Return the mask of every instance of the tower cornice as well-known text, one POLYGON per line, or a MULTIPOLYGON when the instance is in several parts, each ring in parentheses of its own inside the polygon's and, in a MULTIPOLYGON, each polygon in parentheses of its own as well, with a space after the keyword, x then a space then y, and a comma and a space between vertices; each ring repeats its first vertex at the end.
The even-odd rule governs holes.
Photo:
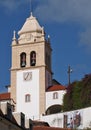
POLYGON ((40 41, 36 42, 38 41, 34 42, 23 42, 25 43, 11 45, 12 47, 17 46, 26 46, 30 44, 31 45, 37 45, 38 46, 40 44, 44 44, 45 42, 45 40, 42 41, 38 42, 40 41))
POLYGON ((21 71, 25 70, 34 69, 44 67, 46 67, 46 65, 41 65, 39 66, 34 66, 30 67, 18 68, 13 68, 9 69, 12 71, 16 71, 23 70, 21 71))

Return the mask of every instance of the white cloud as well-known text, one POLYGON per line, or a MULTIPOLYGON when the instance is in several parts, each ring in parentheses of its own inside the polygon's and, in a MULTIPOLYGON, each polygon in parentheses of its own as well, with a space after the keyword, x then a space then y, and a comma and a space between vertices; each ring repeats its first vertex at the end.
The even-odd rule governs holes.
POLYGON ((32 1, 32 4, 35 10, 34 10, 37 15, 39 15, 40 19, 45 20, 47 22, 61 22, 74 21, 82 23, 88 23, 88 25, 91 20, 91 0, 2 0, 0 2, 0 6, 2 6, 11 11, 16 10, 14 9, 19 9, 19 7, 23 5, 27 6, 24 4, 29 4, 30 2, 31 1, 32 1), (36 2, 37 4, 39 6, 36 6, 36 2), (34 7, 35 5, 36 7, 36 8, 34 7))
POLYGON ((88 52, 91 52, 91 27, 88 28, 88 26, 85 31, 80 33, 80 45, 84 45, 84 46, 88 52))
MULTIPOLYGON (((34 12, 38 17, 41 20, 47 22, 54 22, 59 23, 70 22, 74 22, 81 25, 81 27, 83 27, 85 31, 81 33, 80 34, 80 43, 81 43, 89 48, 91 48, 91 37, 90 39, 91 31, 91 0, 32 0, 33 4, 34 10, 35 8, 34 12)), ((31 0, 3 0, 1 1, 0 2, 0 6, 3 6, 7 11, 7 9, 12 12, 16 10, 19 10, 19 6, 20 8, 23 4, 23 6, 27 6, 25 4, 29 3, 31 0)))
POLYGON ((15 9, 20 9, 18 8, 28 2, 30 1, 28 0, 4 0, 0 1, 0 6, 4 7, 6 11, 7 9, 10 13, 11 10, 11 12, 17 10, 15 9))
POLYGON ((70 22, 74 22, 78 24, 83 28, 84 32, 80 32, 80 43, 84 45, 91 50, 91 0, 46 0, 46 1, 45 5, 43 0, 36 9, 35 12, 38 15, 39 19, 40 19, 47 22, 55 22, 59 23, 70 22))
POLYGON ((87 22, 89 21, 87 20, 91 20, 91 14, 90 16, 91 8, 91 0, 46 0, 46 1, 45 5, 43 0, 36 9, 35 12, 40 16, 42 16, 42 20, 43 19, 50 22, 50 21, 59 22, 71 21, 75 21, 82 22, 80 21, 87 22))

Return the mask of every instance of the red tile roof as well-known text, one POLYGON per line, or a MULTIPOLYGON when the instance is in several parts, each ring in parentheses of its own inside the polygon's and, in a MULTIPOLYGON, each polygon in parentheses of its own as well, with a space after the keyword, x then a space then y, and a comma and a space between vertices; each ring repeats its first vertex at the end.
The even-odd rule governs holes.
POLYGON ((9 100, 10 98, 10 93, 1 93, 0 96, 0 100, 9 100))
POLYGON ((39 126, 35 127, 33 127, 33 130, 69 130, 71 129, 63 128, 51 127, 39 126))
POLYGON ((65 86, 59 85, 54 85, 50 87, 46 90, 49 91, 54 91, 65 90, 67 88, 65 86))

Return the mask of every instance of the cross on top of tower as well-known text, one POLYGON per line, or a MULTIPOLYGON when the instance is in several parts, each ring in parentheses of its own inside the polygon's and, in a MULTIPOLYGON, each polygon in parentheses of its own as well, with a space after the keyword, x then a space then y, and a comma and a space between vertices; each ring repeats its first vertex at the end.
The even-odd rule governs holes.
POLYGON ((32 0, 30 0, 30 8, 31 16, 33 11, 32 6, 32 0))

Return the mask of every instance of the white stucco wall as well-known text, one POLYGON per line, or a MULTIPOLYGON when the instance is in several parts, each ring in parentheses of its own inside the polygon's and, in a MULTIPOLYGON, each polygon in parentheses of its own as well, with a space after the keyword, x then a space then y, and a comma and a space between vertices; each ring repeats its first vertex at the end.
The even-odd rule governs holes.
POLYGON ((89 108, 79 109, 74 111, 70 111, 62 113, 47 115, 48 116, 44 115, 46 116, 41 116, 41 119, 39 120, 46 121, 48 122, 50 126, 54 127, 58 127, 63 128, 64 126, 64 115, 67 115, 67 127, 70 128, 70 123, 71 123, 70 121, 71 117, 73 121, 73 125, 74 129, 75 127, 79 129, 87 128, 91 128, 91 107, 87 107, 89 108), (76 118, 76 114, 80 114, 80 123, 78 127, 75 126, 75 122, 74 121, 76 118))
POLYGON ((90 127, 91 129, 91 107, 87 107, 89 108, 82 109, 83 113, 83 128, 85 128, 90 127))
POLYGON ((47 114, 47 116, 43 116, 41 117, 41 121, 49 122, 47 123, 52 127, 58 127, 63 128, 63 114, 59 113, 60 114, 53 114, 48 116, 47 114))
POLYGON ((34 69, 36 70, 31 70, 21 71, 17 72, 17 83, 16 87, 17 93, 17 112, 22 112, 28 117, 32 119, 36 117, 36 119, 38 115, 39 117, 39 69, 34 69), (32 72, 32 79, 28 81, 24 81, 23 77, 23 73, 26 72, 32 72), (30 97, 30 102, 25 102, 25 96, 26 94, 30 94, 31 98, 30 97))
POLYGON ((57 104, 62 105, 63 103, 63 95, 64 95, 66 91, 64 90, 59 90, 61 91, 56 91, 46 92, 46 109, 47 109, 51 106, 57 104), (54 93, 57 92, 58 94, 58 99, 53 99, 53 93, 54 93))

